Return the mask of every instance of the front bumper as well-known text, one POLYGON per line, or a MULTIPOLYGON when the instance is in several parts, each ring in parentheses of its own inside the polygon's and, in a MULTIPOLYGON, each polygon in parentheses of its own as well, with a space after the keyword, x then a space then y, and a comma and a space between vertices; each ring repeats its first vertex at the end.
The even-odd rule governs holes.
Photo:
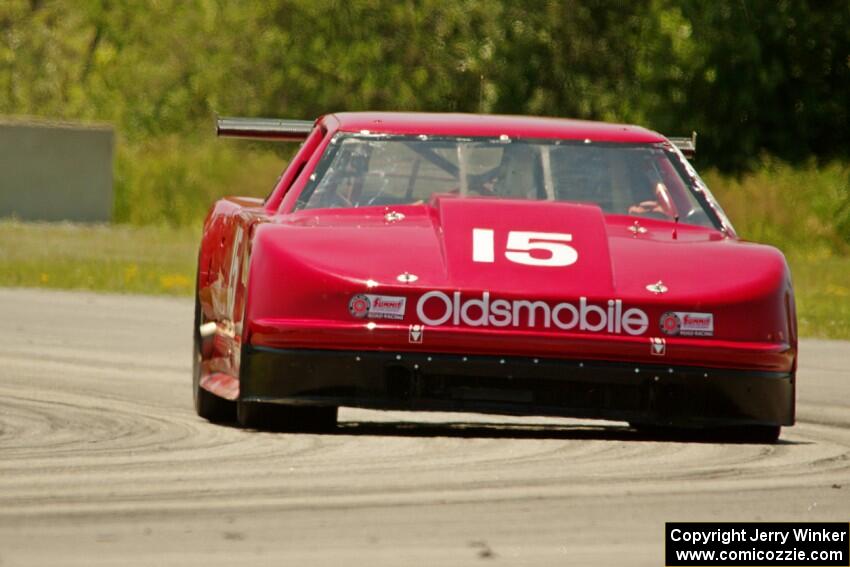
POLYGON ((327 405, 422 411, 459 411, 519 415, 542 415, 604 419, 673 426, 790 425, 794 422, 794 373, 574 360, 375 351, 291 350, 245 345, 241 353, 240 400, 301 405, 327 405))

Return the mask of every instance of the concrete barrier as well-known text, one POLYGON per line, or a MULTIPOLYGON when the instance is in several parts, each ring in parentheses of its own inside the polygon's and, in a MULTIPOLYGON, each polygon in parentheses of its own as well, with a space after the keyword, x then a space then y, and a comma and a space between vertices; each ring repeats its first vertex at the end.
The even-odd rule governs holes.
POLYGON ((111 126, 0 118, 0 217, 14 217, 24 220, 67 220, 83 222, 107 222, 111 220, 113 199, 113 132, 111 126))

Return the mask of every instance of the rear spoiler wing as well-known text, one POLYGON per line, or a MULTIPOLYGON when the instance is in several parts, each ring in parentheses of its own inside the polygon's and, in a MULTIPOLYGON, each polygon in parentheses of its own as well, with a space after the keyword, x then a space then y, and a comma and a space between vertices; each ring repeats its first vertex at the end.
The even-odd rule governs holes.
MULTIPOLYGON (((220 137, 229 137, 276 141, 301 141, 307 138, 314 126, 314 122, 303 120, 260 118, 220 117, 216 119, 216 135, 220 137)), ((691 158, 695 155, 697 135, 694 131, 690 137, 669 137, 668 140, 682 152, 686 157, 691 158)))
POLYGON ((668 140, 676 147, 688 158, 693 158, 696 151, 696 145, 697 133, 693 131, 691 137, 669 137, 668 140))
POLYGON ((220 137, 228 137, 275 141, 284 141, 295 142, 305 140, 314 128, 314 121, 261 118, 216 117, 216 135, 220 137))

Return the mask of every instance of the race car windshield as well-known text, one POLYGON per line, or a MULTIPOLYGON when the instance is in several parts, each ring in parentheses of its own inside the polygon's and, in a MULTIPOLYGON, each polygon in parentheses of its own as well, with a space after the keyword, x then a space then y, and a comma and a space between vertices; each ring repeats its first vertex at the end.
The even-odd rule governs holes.
POLYGON ((409 137, 405 136, 379 137, 339 134, 333 141, 299 200, 299 209, 345 208, 427 203, 434 195, 561 201, 597 204, 604 212, 650 217, 715 228, 719 225, 695 190, 674 151, 659 144, 586 143, 582 141, 409 137))

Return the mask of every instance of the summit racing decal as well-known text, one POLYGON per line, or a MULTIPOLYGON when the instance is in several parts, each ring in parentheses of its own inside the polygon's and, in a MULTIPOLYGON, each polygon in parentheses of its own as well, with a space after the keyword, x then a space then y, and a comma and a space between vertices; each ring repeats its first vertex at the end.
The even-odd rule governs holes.
POLYGON ((551 304, 545 301, 490 299, 490 292, 483 292, 480 298, 463 298, 462 293, 456 290, 451 296, 440 291, 431 291, 422 295, 417 302, 416 313, 421 322, 429 326, 439 326, 449 323, 456 325, 464 324, 475 327, 540 327, 546 329, 554 327, 563 330, 578 329, 584 331, 617 334, 642 335, 649 327, 648 315, 642 310, 637 308, 624 309, 621 299, 609 300, 601 306, 589 303, 586 297, 580 297, 577 305, 566 302, 551 304))
POLYGON ((713 313, 679 312, 665 312, 660 319, 660 325, 662 332, 668 335, 691 336, 713 336, 714 332, 713 317, 713 313))
POLYGON ((393 319, 400 320, 404 318, 406 303, 406 297, 389 296, 366 294, 358 294, 353 296, 349 302, 348 308, 351 315, 357 318, 382 319, 393 319))

